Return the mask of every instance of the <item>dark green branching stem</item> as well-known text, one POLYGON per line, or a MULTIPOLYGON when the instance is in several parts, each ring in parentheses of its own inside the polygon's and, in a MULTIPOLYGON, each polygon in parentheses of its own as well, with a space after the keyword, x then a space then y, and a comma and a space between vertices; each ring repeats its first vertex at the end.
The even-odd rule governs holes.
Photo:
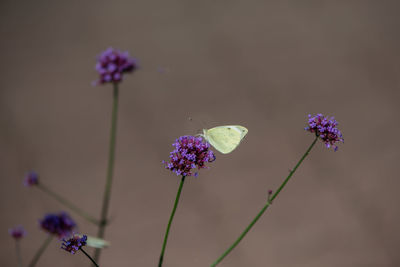
POLYGON ((254 225, 259 219, 271 204, 274 199, 275 199, 285 186, 297 169, 308 155, 311 150, 315 144, 318 138, 318 136, 317 136, 304 154, 295 166, 290 172, 286 179, 284 181, 275 193, 269 198, 267 202, 261 210, 252 221, 245 229, 233 244, 210 266, 214 267, 222 261, 240 242, 254 225))
POLYGON ((21 267, 23 266, 22 261, 21 255, 20 244, 20 240, 16 239, 15 242, 16 240, 16 253, 18 266, 21 267))
POLYGON ((30 267, 34 267, 40 258, 41 256, 48 246, 53 237, 50 233, 42 245, 36 253, 28 266, 30 267))
POLYGON ((78 249, 80 250, 90 259, 94 266, 99 267, 99 265, 95 262, 97 261, 93 261, 95 260, 87 254, 89 253, 85 253, 87 252, 85 251, 81 248, 78 249))
MULTIPOLYGON (((104 237, 105 229, 107 222, 107 217, 111 193, 112 182, 114 165, 115 157, 116 133, 117 127, 118 99, 118 84, 114 82, 113 93, 113 104, 112 109, 111 128, 110 133, 109 154, 108 161, 107 174, 104 194, 103 197, 103 201, 101 213, 101 217, 100 224, 98 232, 97 237, 102 239, 104 237)), ((100 257, 101 249, 96 248, 94 255, 94 261, 98 262, 100 257)))
POLYGON ((69 201, 59 195, 51 190, 40 182, 37 185, 38 188, 52 197, 60 203, 67 207, 88 221, 94 224, 99 225, 100 225, 99 221, 85 212, 69 201))
POLYGON ((182 178, 179 187, 176 197, 173 209, 171 213, 169 221, 167 227, 163 243, 160 257, 158 267, 162 267, 163 260, 168 237, 171 225, 175 214, 180 197, 183 185, 185 180, 185 176, 182 176, 182 178))

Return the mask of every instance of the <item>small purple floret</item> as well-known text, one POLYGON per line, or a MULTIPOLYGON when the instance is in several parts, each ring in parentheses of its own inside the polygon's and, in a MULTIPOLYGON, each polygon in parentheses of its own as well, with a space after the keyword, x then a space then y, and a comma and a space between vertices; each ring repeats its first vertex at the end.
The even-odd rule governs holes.
POLYGON ((18 240, 25 236, 26 234, 26 232, 23 227, 19 225, 19 226, 14 227, 9 229, 9 233, 14 239, 18 240))
POLYGON ((201 137, 187 136, 181 136, 172 144, 175 148, 170 154, 170 161, 168 162, 163 161, 166 168, 174 172, 179 176, 193 176, 197 177, 197 172, 192 174, 192 169, 196 169, 207 168, 205 165, 206 162, 212 162, 215 160, 215 156, 213 152, 209 150, 210 146, 206 141, 205 143, 201 137))
POLYGON ((71 253, 71 254, 75 254, 79 249, 87 244, 87 236, 85 235, 81 236, 83 237, 81 238, 77 235, 75 235, 66 240, 66 239, 61 240, 63 241, 61 248, 71 253))
POLYGON ((30 187, 38 184, 39 182, 39 175, 34 171, 29 171, 25 176, 24 181, 24 185, 28 187, 30 187))
POLYGON ((99 55, 97 60, 96 69, 100 76, 98 80, 93 83, 96 85, 107 83, 120 83, 123 79, 123 73, 132 72, 138 68, 137 62, 135 58, 130 58, 128 52, 122 52, 118 50, 114 49, 110 47, 99 55))
POLYGON ((342 134, 336 126, 338 125, 337 121, 332 116, 330 119, 326 118, 321 114, 316 114, 318 115, 313 116, 309 114, 308 117, 308 126, 304 129, 317 135, 325 144, 326 148, 334 147, 334 151, 337 151, 338 147, 334 144, 337 142, 344 142, 342 134))
POLYGON ((48 214, 41 220, 39 220, 40 226, 43 230, 49 233, 57 236, 60 238, 62 238, 71 234, 76 227, 77 226, 75 222, 70 218, 68 214, 64 212, 60 212, 59 214, 48 214))

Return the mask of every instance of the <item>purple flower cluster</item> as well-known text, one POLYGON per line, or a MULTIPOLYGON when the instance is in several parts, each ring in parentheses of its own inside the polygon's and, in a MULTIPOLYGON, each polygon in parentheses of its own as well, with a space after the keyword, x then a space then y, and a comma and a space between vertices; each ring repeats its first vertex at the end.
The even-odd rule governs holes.
POLYGON ((24 181, 24 185, 28 187, 30 187, 38 184, 39 182, 39 176, 36 172, 32 171, 29 171, 25 176, 24 181))
POLYGON ((135 59, 129 57, 128 52, 122 52, 113 48, 109 48, 100 54, 97 60, 97 63, 95 68, 100 75, 99 80, 93 83, 95 85, 107 83, 117 83, 123 80, 123 73, 127 72, 131 72, 138 68, 137 63, 135 59))
POLYGON ((193 174, 191 170, 195 168, 199 169, 203 168, 207 168, 204 164, 207 162, 211 162, 215 160, 215 156, 213 152, 209 150, 210 146, 208 143, 204 142, 201 137, 187 136, 180 136, 173 145, 175 148, 170 154, 170 161, 168 162, 163 161, 167 169, 168 169, 174 172, 178 175, 187 176, 197 176, 197 172, 193 174))
POLYGON ((87 244, 87 236, 85 235, 83 235, 81 239, 78 235, 74 235, 68 239, 63 239, 63 242, 61 248, 71 253, 71 254, 75 254, 79 249, 87 244))
POLYGON ((308 126, 304 129, 317 135, 325 144, 328 149, 333 145, 335 152, 339 148, 334 144, 337 142, 344 142, 342 134, 336 126, 338 125, 337 121, 332 117, 329 119, 320 114, 313 116, 309 114, 308 117, 308 126))
POLYGON ((75 228, 76 227, 76 223, 70 218, 68 214, 64 212, 60 212, 59 214, 48 214, 41 220, 39 220, 40 226, 43 230, 51 234, 56 235, 60 238, 62 238, 71 234, 75 228))
POLYGON ((9 233, 13 238, 17 240, 25 236, 26 234, 26 232, 23 227, 19 225, 20 226, 17 226, 13 228, 9 229, 9 233))

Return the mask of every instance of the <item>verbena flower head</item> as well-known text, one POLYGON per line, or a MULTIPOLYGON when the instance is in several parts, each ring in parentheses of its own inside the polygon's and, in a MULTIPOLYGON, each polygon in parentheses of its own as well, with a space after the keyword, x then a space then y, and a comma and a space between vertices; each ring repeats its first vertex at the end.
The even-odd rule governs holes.
POLYGON ((338 124, 336 120, 332 117, 329 119, 320 114, 313 116, 309 114, 308 117, 308 126, 304 129, 317 135, 325 144, 328 149, 333 145, 335 152, 339 148, 334 144, 337 142, 344 142, 342 134, 337 127, 338 124))
POLYGON ((97 60, 96 69, 100 76, 98 80, 93 84, 95 85, 107 83, 117 83, 122 81, 124 73, 133 72, 138 67, 136 60, 130 57, 128 52, 122 52, 118 50, 114 49, 110 47, 99 55, 97 60))
POLYGON ((57 236, 60 238, 62 238, 71 234, 76 227, 76 223, 70 218, 68 214, 64 212, 61 212, 57 214, 48 214, 41 220, 39 220, 40 226, 43 230, 49 233, 57 236))
POLYGON ((79 249, 87 244, 87 237, 88 236, 84 235, 81 237, 80 237, 77 235, 73 235, 73 236, 66 240, 66 239, 61 240, 63 241, 61 248, 71 253, 71 254, 75 254, 79 249))
POLYGON ((34 171, 28 171, 30 172, 26 173, 24 180, 24 185, 28 187, 30 187, 38 184, 39 182, 39 175, 34 171))
POLYGON ((26 232, 23 227, 19 225, 19 226, 14 227, 9 229, 9 233, 13 238, 17 240, 20 239, 26 235, 26 232))
POLYGON ((213 152, 209 150, 210 146, 206 141, 205 143, 201 137, 187 136, 181 136, 172 144, 175 148, 170 154, 169 159, 170 157, 170 162, 163 161, 166 168, 174 172, 179 176, 197 176, 197 172, 192 173, 192 169, 196 169, 207 168, 205 165, 206 162, 211 162, 215 160, 215 156, 213 152))

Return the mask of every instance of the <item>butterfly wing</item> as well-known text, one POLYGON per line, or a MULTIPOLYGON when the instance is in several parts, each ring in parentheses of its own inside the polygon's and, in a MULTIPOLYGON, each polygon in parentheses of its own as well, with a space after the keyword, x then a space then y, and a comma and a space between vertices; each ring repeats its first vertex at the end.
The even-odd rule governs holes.
POLYGON ((209 129, 204 131, 204 135, 207 141, 216 149, 223 154, 227 154, 233 151, 240 143, 243 138, 244 138, 248 131, 245 127, 236 125, 229 125, 225 126, 220 126, 209 129))
MULTIPOLYGON (((87 246, 93 247, 96 248, 105 248, 109 246, 111 244, 107 241, 96 237, 88 236, 87 237, 87 246)), ((79 234, 78 236, 80 237, 84 236, 79 234)))

